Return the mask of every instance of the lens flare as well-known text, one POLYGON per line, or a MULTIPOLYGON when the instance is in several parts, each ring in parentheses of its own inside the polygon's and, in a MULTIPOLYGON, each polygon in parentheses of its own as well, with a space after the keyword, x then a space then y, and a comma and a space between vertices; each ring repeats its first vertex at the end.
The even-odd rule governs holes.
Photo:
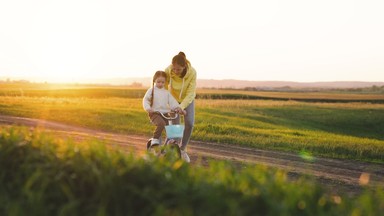
POLYGON ((369 183, 370 179, 370 174, 368 173, 363 172, 360 176, 359 180, 359 184, 362 185, 367 185, 369 183))
POLYGON ((301 151, 299 154, 300 158, 301 158, 307 161, 312 162, 315 160, 315 157, 311 155, 311 153, 305 151, 301 151))

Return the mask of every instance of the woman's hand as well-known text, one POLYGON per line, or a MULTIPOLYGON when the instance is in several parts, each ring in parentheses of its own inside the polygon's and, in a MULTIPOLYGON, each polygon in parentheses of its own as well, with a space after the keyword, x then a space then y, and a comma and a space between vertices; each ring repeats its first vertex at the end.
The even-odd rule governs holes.
POLYGON ((187 112, 179 107, 174 110, 174 111, 179 114, 184 115, 188 114, 187 113, 187 112))

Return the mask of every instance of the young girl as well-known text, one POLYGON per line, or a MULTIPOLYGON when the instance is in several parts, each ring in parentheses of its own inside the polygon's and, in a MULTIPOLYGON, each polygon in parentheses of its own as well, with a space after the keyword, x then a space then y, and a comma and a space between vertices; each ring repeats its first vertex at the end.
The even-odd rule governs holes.
POLYGON ((175 112, 183 114, 184 112, 180 107, 179 103, 176 100, 170 93, 169 91, 165 89, 165 84, 167 77, 166 73, 163 71, 157 71, 153 77, 152 87, 148 89, 143 99, 143 107, 145 111, 147 111, 150 119, 153 124, 157 126, 153 134, 153 138, 150 145, 156 144, 160 144, 160 138, 163 131, 168 122, 157 112, 166 113, 171 112, 169 111, 174 110, 175 112))

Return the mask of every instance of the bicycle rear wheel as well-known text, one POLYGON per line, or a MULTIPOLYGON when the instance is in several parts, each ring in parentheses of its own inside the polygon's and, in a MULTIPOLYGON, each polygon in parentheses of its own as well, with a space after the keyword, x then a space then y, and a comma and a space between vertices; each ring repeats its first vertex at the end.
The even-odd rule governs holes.
POLYGON ((169 143, 165 148, 165 152, 164 157, 166 157, 168 159, 175 159, 177 160, 181 158, 181 151, 179 145, 176 143, 169 143))

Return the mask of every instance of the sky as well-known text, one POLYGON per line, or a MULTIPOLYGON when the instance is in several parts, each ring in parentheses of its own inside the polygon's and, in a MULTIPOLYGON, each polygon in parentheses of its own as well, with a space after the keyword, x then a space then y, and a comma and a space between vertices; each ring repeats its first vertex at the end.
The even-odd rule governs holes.
POLYGON ((327 81, 384 81, 384 0, 372 0, 270 0, 266 1, 252 0, 142 0, 138 1, 118 0, 13 0, 0 2, 0 77, 18 77, 37 78, 45 81, 60 82, 79 82, 89 79, 98 79, 136 77, 150 77, 158 70, 164 70, 179 51, 183 51, 197 72, 198 79, 229 79, 263 81, 293 81, 304 82, 327 81))

